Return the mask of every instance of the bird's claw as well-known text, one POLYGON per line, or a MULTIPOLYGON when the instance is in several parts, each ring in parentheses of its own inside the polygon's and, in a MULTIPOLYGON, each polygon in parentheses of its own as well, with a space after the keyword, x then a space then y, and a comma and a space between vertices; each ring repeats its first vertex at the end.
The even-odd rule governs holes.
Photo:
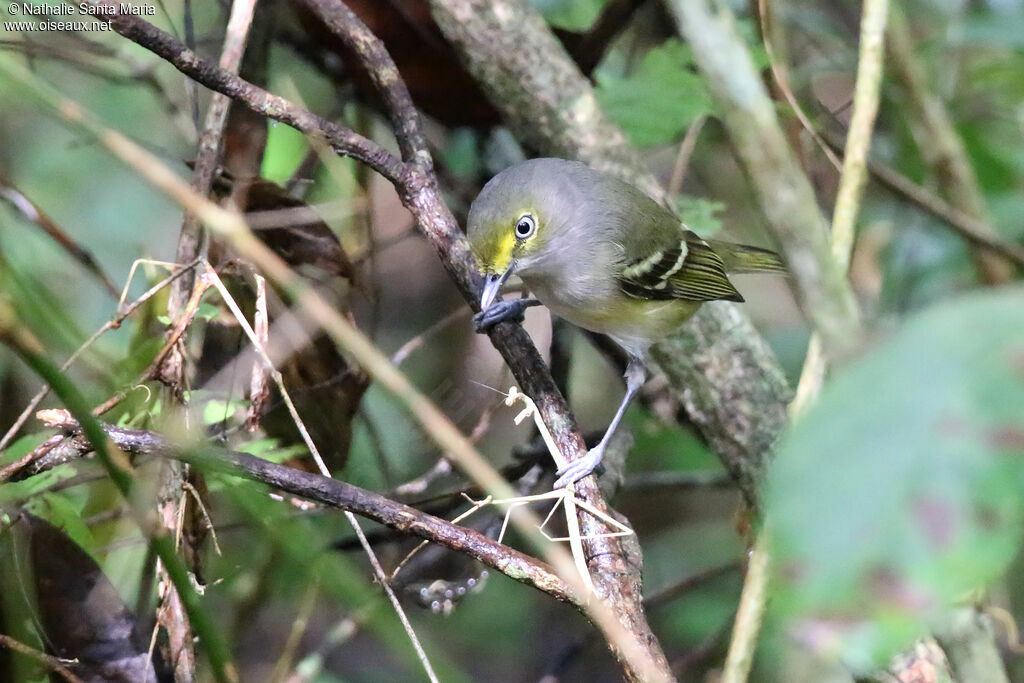
POLYGON ((498 323, 511 321, 520 322, 524 321, 526 308, 537 305, 538 301, 534 299, 516 299, 509 301, 500 301, 492 303, 486 310, 474 315, 473 319, 474 327, 478 333, 483 333, 498 323))
POLYGON ((556 472, 558 477, 554 483, 553 488, 558 489, 563 488, 591 474, 599 467, 603 454, 603 450, 600 446, 592 449, 584 456, 574 460, 556 472))

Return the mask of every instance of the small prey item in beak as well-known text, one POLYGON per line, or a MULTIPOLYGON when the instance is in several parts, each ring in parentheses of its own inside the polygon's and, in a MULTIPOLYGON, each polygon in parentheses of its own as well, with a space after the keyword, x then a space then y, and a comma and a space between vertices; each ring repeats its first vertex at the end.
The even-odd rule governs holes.
POLYGON ((512 274, 513 268, 511 265, 501 274, 490 274, 486 276, 485 283, 480 302, 481 307, 481 311, 486 311, 497 297, 501 287, 512 274))

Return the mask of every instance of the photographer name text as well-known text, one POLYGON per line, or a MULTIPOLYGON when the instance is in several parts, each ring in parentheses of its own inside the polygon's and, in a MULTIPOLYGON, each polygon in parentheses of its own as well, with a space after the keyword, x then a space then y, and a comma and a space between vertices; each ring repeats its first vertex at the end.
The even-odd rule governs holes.
POLYGON ((102 5, 83 2, 77 5, 63 4, 37 4, 26 2, 8 4, 8 12, 13 15, 36 16, 67 16, 79 13, 91 16, 155 16, 156 10, 155 5, 143 4, 120 3, 116 5, 102 5))

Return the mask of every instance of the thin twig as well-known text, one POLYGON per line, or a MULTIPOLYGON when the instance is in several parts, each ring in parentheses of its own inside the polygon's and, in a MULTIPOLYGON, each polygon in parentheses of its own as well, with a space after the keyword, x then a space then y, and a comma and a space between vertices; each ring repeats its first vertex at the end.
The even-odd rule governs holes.
MULTIPOLYGON (((97 339, 109 330, 116 329, 143 304, 185 273, 195 267, 200 261, 196 260, 176 270, 169 276, 156 284, 135 300, 102 326, 88 339, 74 351, 60 367, 61 372, 67 371, 83 352, 89 348, 97 339)), ((49 385, 44 385, 30 401, 12 425, 0 440, 0 453, 5 449, 27 420, 50 391, 49 385)), ((130 278, 125 287, 125 293, 130 283, 130 278)))
POLYGON ((688 168, 691 159, 701 132, 708 118, 705 114, 696 118, 689 126, 679 146, 674 163, 672 173, 666 189, 667 197, 674 197, 680 193, 688 168))
POLYGON ((624 490, 635 491, 668 490, 711 489, 735 489, 735 483, 725 472, 717 471, 656 471, 628 475, 622 487, 624 490))
POLYGON ((90 251, 79 244, 49 216, 23 193, 0 176, 0 197, 8 202, 29 221, 38 227, 49 236, 73 259, 94 275, 112 296, 117 297, 118 290, 90 251))
POLYGON ((753 662, 767 599, 768 584, 771 565, 767 547, 770 540, 766 531, 762 530, 750 554, 738 608, 732 631, 732 635, 721 678, 721 683, 745 683, 748 678, 753 662))
POLYGON ((950 204, 935 194, 889 166, 880 162, 868 159, 868 169, 873 179, 883 186, 905 198, 918 207, 932 214, 940 219, 971 244, 994 253, 1015 264, 1019 268, 1024 268, 1024 246, 1000 238, 991 225, 983 220, 974 217, 950 204))
MULTIPOLYGON (((848 269, 853 248, 856 222, 868 177, 867 162, 874 125, 879 105, 888 5, 888 0, 865 0, 861 22, 859 54, 851 120, 844 151, 840 183, 833 214, 831 240, 833 258, 844 271, 848 269)), ((827 370, 827 360, 822 337, 816 330, 812 335, 791 412, 798 416, 816 397, 827 370)))
MULTIPOLYGON (((915 54, 915 46, 901 4, 896 2, 891 13, 889 30, 886 37, 891 71, 906 93, 904 111, 921 153, 950 204, 966 214, 980 221, 983 227, 981 233, 992 238, 997 235, 990 222, 985 198, 959 133, 945 105, 929 86, 925 72, 915 54)), ((974 260, 981 279, 988 284, 1002 284, 1012 279, 1013 269, 1001 256, 985 250, 974 250, 974 260)))
POLYGON ((410 354, 424 345, 427 340, 455 322, 467 317, 469 309, 461 306, 438 320, 423 331, 410 339, 391 355, 390 362, 397 367, 401 366, 410 354))
POLYGON ((307 585, 296 615, 282 648, 282 653, 278 658, 269 679, 272 683, 280 683, 285 680, 292 667, 292 663, 301 640, 307 629, 311 615, 317 604, 316 599, 320 590, 319 582, 314 580, 307 585))
POLYGON ((298 0, 313 13, 341 40, 356 54, 365 67, 377 91, 383 99, 404 161, 423 173, 430 173, 434 167, 424 134, 407 88, 384 45, 350 9, 338 0, 298 0))
POLYGON ((414 630, 391 585, 387 575, 366 538, 355 516, 351 511, 345 510, 344 513, 354 530, 364 550, 372 565, 375 576, 385 592, 412 643, 418 658, 425 671, 429 680, 434 683, 438 683, 438 679, 428 658, 414 630))
POLYGON ((689 575, 652 595, 645 597, 645 606, 652 608, 660 606, 678 597, 711 580, 731 573, 741 569, 741 564, 737 561, 724 564, 699 571, 689 575))
POLYGON ((59 675, 69 683, 84 683, 81 679, 65 666, 66 661, 31 647, 5 634, 0 634, 0 645, 21 654, 32 658, 41 663, 48 669, 59 675))
POLYGON ((757 0, 758 13, 760 22, 762 41, 769 61, 769 65, 774 81, 793 111, 801 125, 808 133, 822 151, 837 172, 841 172, 843 165, 829 145, 822 138, 807 116, 792 89, 789 79, 788 71, 782 61, 776 56, 772 39, 771 14, 766 0, 757 0))

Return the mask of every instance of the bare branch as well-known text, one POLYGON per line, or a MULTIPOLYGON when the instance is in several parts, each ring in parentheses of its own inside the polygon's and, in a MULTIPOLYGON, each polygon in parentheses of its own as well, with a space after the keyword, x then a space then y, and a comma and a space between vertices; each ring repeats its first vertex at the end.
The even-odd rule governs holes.
POLYGON ((399 160, 378 144, 350 130, 331 122, 264 90, 201 58, 172 36, 139 18, 121 14, 118 4, 109 0, 98 0, 97 4, 104 5, 104 18, 109 18, 112 27, 116 32, 160 56, 185 75, 213 90, 243 103, 255 112, 292 126, 301 132, 323 138, 336 153, 351 157, 363 162, 394 183, 406 180, 406 170, 399 160))
MULTIPOLYGON (((945 106, 929 87, 924 71, 914 53, 914 43, 903 12, 898 4, 893 7, 887 38, 892 73, 906 92, 905 102, 908 120, 918 142, 918 147, 935 176, 942 191, 954 207, 981 222, 981 234, 990 238, 997 235, 990 222, 985 199, 958 132, 945 106)), ((982 280, 989 284, 1005 283, 1012 278, 1013 268, 1002 256, 986 250, 975 250, 974 260, 982 280)))
MULTIPOLYGON (((461 527, 375 493, 339 480, 279 465, 248 454, 205 446, 192 449, 175 445, 161 434, 103 424, 104 432, 115 445, 126 453, 188 462, 202 468, 266 484, 281 491, 335 508, 355 513, 399 531, 434 542, 466 555, 514 579, 543 591, 562 601, 581 606, 587 601, 542 562, 516 550, 492 540, 472 529, 461 527)), ((20 480, 83 457, 92 451, 92 446, 82 434, 79 424, 68 415, 60 417, 58 426, 70 436, 46 455, 13 479, 20 480)))
POLYGON ((347 6, 337 0, 299 0, 359 57, 384 101, 386 110, 394 130, 404 161, 427 173, 432 172, 433 164, 422 129, 419 115, 413 104, 407 88, 394 62, 380 41, 347 6))

